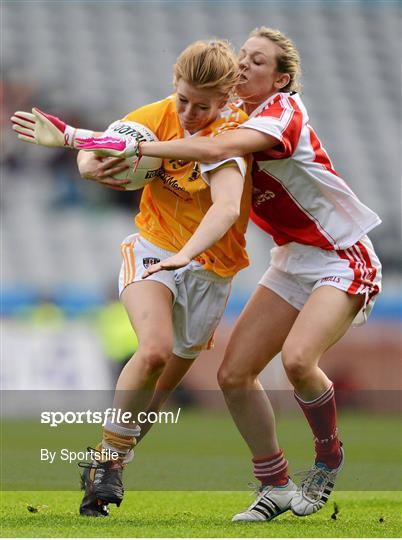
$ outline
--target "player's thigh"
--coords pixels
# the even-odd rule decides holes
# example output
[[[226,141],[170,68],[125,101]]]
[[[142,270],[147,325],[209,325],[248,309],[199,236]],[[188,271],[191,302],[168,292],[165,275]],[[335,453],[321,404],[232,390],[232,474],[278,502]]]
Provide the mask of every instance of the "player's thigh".
[[[364,301],[364,295],[353,295],[329,285],[320,287],[313,291],[296,320],[286,340],[283,350],[284,355],[298,356],[307,362],[316,363],[324,352],[341,338],[351,325],[356,315],[361,308]]]
[[[286,338],[299,313],[299,311],[270,289],[259,284],[240,315],[231,335],[221,368],[257,375],[275,355],[279,353]]]
[[[157,281],[148,280],[146,281],[132,283],[125,288],[121,296],[121,300],[127,312],[138,339],[140,347],[151,342],[168,343],[173,344],[173,325],[172,321],[173,299],[173,295],[170,289],[165,285]]]

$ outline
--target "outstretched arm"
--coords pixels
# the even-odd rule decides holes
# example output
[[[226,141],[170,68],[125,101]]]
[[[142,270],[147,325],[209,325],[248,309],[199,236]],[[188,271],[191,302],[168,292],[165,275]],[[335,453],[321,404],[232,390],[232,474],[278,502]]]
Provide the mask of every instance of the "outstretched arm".
[[[240,212],[240,206],[244,183],[244,179],[236,164],[218,169],[210,173],[211,195],[213,203],[207,211],[195,232],[179,252],[173,256],[149,267],[142,277],[144,278],[161,270],[172,270],[186,266],[190,261],[219,241],[235,222],[239,216]]]
[[[181,159],[189,161],[198,161],[204,163],[215,163],[231,157],[244,156],[251,153],[266,150],[277,145],[280,141],[269,135],[253,129],[245,128],[233,129],[215,137],[194,137],[169,141],[139,143],[135,140],[131,141],[126,141],[122,139],[114,139],[110,137],[96,137],[77,139],[77,146],[85,150],[95,150],[100,154],[119,157],[130,157],[134,156],[140,159],[142,155],[171,159]]]
[[[209,137],[195,137],[171,141],[159,142],[147,142],[141,143],[141,154],[147,156],[198,161],[205,163],[214,163],[231,157],[242,156],[255,152],[266,150],[277,145],[279,141],[271,136],[253,129],[245,128],[238,128],[226,132],[213,138]]]

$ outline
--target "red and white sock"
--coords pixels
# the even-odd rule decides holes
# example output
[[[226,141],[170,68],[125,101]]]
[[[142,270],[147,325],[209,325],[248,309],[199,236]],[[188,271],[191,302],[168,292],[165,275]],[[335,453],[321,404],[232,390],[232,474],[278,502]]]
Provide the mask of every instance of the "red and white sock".
[[[266,457],[256,459],[252,459],[254,475],[263,485],[285,485],[288,481],[288,461],[286,460],[282,448],[276,453]]]
[[[333,383],[329,388],[319,396],[311,401],[303,401],[295,392],[295,397],[304,413],[311,428],[314,436],[316,456],[316,463],[323,463],[330,468],[337,468],[341,460],[341,448],[338,436],[336,406]]]

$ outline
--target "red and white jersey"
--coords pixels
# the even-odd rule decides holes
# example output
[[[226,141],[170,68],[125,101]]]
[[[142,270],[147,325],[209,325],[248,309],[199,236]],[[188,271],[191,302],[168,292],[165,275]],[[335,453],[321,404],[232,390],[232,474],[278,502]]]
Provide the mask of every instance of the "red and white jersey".
[[[270,135],[279,141],[277,145],[265,151],[254,153],[253,176],[253,201],[251,217],[256,224],[272,236],[277,246],[291,242],[306,244],[329,250],[346,249],[353,245],[369,231],[382,222],[375,213],[362,203],[334,169],[329,157],[308,121],[308,115],[299,94],[277,93],[261,104],[239,128],[255,129]]]

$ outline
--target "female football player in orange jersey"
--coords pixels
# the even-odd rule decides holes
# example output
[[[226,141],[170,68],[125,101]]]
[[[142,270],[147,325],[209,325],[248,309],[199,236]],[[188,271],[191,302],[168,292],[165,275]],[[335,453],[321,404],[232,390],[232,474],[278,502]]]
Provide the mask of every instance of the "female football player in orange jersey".
[[[140,144],[143,155],[216,161],[235,155],[253,154],[253,199],[251,216],[255,223],[273,237],[276,245],[271,254],[271,264],[241,315],[232,334],[218,377],[231,413],[253,456],[254,475],[263,483],[257,499],[246,511],[234,516],[234,521],[267,521],[290,508],[296,515],[303,516],[318,511],[327,501],[344,460],[344,452],[337,433],[336,409],[333,385],[318,365],[323,353],[341,338],[354,321],[365,322],[381,285],[381,265],[367,236],[368,232],[380,223],[379,217],[362,203],[337,173],[308,120],[307,112],[299,94],[300,59],[294,44],[279,31],[263,27],[253,32],[240,50],[240,78],[237,91],[250,118],[237,129],[212,141],[207,138],[194,138],[190,140]],[[295,390],[295,396],[313,432],[316,454],[315,463],[297,491],[288,476],[287,461],[278,443],[272,406],[258,379],[258,374],[279,351],[287,375]],[[180,253],[149,268],[148,273],[181,266]],[[127,155],[124,151],[116,152],[109,146],[109,155]]]
[[[121,245],[123,260],[119,281],[119,292],[138,339],[138,349],[122,371],[117,383],[113,408],[131,412],[135,421],[140,412],[159,408],[169,391],[177,385],[201,351],[211,346],[214,332],[224,312],[234,275],[248,264],[244,235],[247,227],[251,200],[251,178],[244,158],[231,158],[212,164],[198,164],[193,161],[165,160],[157,178],[144,188],[136,221],[139,233],[128,236]],[[238,77],[238,64],[236,56],[226,41],[192,43],[179,57],[174,67],[175,95],[131,112],[120,122],[133,121],[145,125],[162,141],[197,135],[212,136],[237,126],[248,117],[246,113],[227,103]],[[103,431],[103,439],[98,448],[98,459],[86,466],[83,476],[85,493],[80,509],[81,514],[95,516],[108,514],[107,503],[120,504],[123,497],[122,468],[132,458],[132,449],[141,432],[139,424],[115,422],[109,418]],[[77,131],[55,117],[36,111],[34,115],[18,112],[13,118],[15,129],[25,141],[52,146],[73,146]],[[103,164],[98,155],[92,152],[81,152],[77,158],[81,175],[104,183],[113,180],[107,176],[123,169],[116,160]],[[148,267],[173,255],[180,250],[180,269],[174,272],[164,271],[143,279]]]

